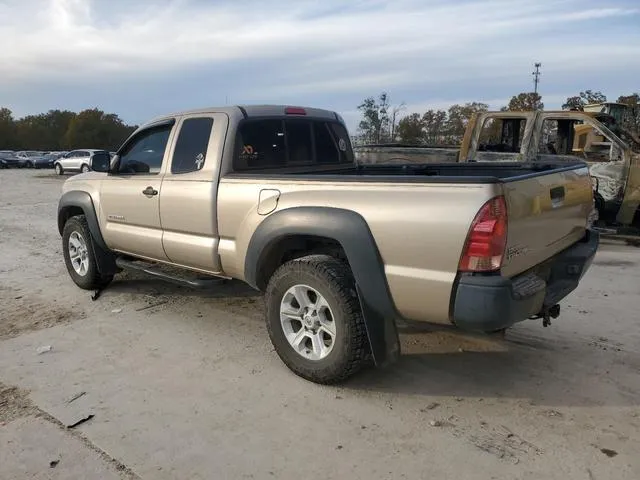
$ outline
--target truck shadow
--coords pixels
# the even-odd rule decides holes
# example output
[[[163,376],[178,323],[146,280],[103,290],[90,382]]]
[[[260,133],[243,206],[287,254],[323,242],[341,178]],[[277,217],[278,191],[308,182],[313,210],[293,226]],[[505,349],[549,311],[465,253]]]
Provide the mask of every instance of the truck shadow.
[[[403,354],[397,363],[382,369],[370,369],[355,377],[345,385],[348,389],[371,392],[446,397],[471,400],[504,398],[520,399],[533,405],[562,406],[640,406],[640,391],[637,382],[630,383],[629,378],[636,378],[640,372],[640,356],[638,352],[627,352],[617,348],[603,350],[585,339],[552,338],[535,337],[530,327],[516,328],[514,332],[509,332],[504,340],[487,337],[475,337],[448,332],[401,333]]]

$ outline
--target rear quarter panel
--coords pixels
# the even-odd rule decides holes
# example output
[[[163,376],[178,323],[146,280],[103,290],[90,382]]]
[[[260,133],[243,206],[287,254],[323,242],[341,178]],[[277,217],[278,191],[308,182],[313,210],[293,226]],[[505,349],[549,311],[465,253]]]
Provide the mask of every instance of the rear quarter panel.
[[[219,186],[217,206],[220,238],[219,250],[224,273],[243,280],[245,255],[253,232],[267,216],[258,214],[258,200],[261,189],[273,189],[281,191],[276,210],[306,206],[324,206],[355,211],[363,217],[369,226],[383,261],[389,288],[398,313],[409,319],[439,323],[449,323],[449,304],[460,256],[471,222],[484,202],[497,193],[494,185],[418,184],[397,184],[354,182],[333,183],[310,181],[266,181],[255,179],[223,178]]]

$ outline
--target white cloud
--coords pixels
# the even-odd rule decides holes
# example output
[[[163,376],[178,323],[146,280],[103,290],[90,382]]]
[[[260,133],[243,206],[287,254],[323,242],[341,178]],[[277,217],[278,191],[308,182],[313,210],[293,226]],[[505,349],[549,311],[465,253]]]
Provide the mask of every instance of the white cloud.
[[[92,14],[100,2],[87,0],[10,0],[9,17],[27,17],[27,12],[38,12],[26,28],[23,22],[7,22],[0,27],[0,36],[9,39],[9,46],[0,58],[0,69],[9,73],[1,82],[14,82],[29,78],[36,72],[59,77],[99,74],[105,71],[140,74],[140,67],[154,72],[194,65],[227,61],[292,57],[304,67],[299,73],[317,73],[328,66],[334,70],[352,65],[364,73],[382,72],[393,77],[395,84],[418,81],[409,77],[410,72],[429,70],[419,60],[432,55],[450,64],[482,63],[477,47],[493,45],[494,49],[512,52],[505,57],[517,56],[516,48],[531,47],[537,31],[548,31],[554,25],[562,31],[586,19],[618,17],[638,14],[636,9],[611,6],[598,8],[582,1],[553,2],[505,1],[500,0],[467,2],[461,4],[426,1],[360,2],[357,10],[314,17],[315,5],[311,2],[250,2],[232,1],[221,3],[176,1],[156,7],[149,4],[114,12],[103,22],[103,15]],[[571,55],[585,46],[570,43],[540,53],[544,56]],[[334,0],[325,2],[325,9],[340,7],[344,2]],[[616,35],[604,36],[604,46],[615,44]],[[348,79],[326,87],[343,89]],[[388,71],[387,61],[405,77]],[[630,49],[637,54],[640,49],[639,41]],[[358,89],[362,81],[357,79],[353,87]]]
[[[0,38],[4,40],[0,64],[0,89],[12,89],[27,82],[36,86],[51,81],[61,84],[101,82],[109,75],[115,83],[146,79],[153,83],[160,76],[202,67],[226,69],[230,65],[260,65],[251,79],[254,88],[228,92],[235,98],[256,99],[350,94],[361,98],[386,88],[396,98],[408,91],[410,98],[397,98],[422,105],[429,97],[414,92],[445,90],[452,85],[468,85],[467,99],[498,98],[531,88],[529,73],[533,61],[543,61],[543,86],[554,96],[570,93],[553,90],[553,77],[580,88],[593,88],[589,81],[626,71],[630,78],[640,76],[640,66],[631,61],[640,57],[640,7],[635,0],[488,0],[468,0],[461,2],[442,0],[326,0],[321,4],[314,0],[263,1],[253,0],[200,1],[179,0],[0,0]],[[621,22],[635,19],[636,28],[607,28],[607,22]],[[447,95],[431,94],[433,102],[454,103]],[[458,91],[451,95],[457,100],[467,95]],[[516,91],[495,92],[503,85]],[[594,28],[593,21],[602,22],[602,28]]]

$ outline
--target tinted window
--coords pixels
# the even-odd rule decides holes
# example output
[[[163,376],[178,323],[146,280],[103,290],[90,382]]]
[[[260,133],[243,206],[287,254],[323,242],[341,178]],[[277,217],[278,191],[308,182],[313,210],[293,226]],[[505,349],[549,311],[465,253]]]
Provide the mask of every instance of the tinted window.
[[[353,161],[348,135],[345,128],[337,123],[306,119],[288,119],[283,122],[279,120],[262,120],[245,122],[240,126],[237,137],[235,162],[234,166],[235,170],[243,170],[255,168],[264,168],[324,164],[334,164]]]
[[[171,169],[172,173],[184,173],[196,171],[202,169],[206,161],[207,149],[213,125],[213,118],[194,118],[185,120],[182,125],[176,144],[174,151]]]
[[[335,123],[329,123],[330,128],[334,135],[335,141],[337,142],[340,153],[340,162],[354,163],[354,159],[349,136],[347,131],[345,127],[341,124]]]
[[[311,130],[311,122],[303,120],[287,120],[285,123],[285,130],[287,146],[289,155],[288,160],[288,165],[303,164],[307,164],[313,161],[313,156]]]
[[[263,168],[277,166],[285,166],[287,160],[285,146],[283,122],[279,120],[263,120],[244,123],[240,128],[237,136],[236,153],[236,168],[240,170],[251,168]]]
[[[340,160],[340,153],[338,148],[338,144],[334,138],[327,124],[323,122],[315,122],[314,127],[314,136],[317,162],[323,164],[338,163]]]
[[[172,126],[164,126],[146,130],[138,134],[131,142],[127,144],[120,156],[120,161],[119,172],[126,174],[134,174],[147,173],[156,174],[160,171],[169,136]]]

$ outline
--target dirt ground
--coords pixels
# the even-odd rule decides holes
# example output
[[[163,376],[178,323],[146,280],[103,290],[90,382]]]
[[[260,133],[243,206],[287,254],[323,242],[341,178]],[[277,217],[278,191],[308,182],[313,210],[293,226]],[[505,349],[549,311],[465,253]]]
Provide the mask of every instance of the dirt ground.
[[[9,170],[0,172],[0,478],[253,479],[273,478],[432,479],[639,479],[640,470],[640,249],[605,242],[581,287],[562,303],[562,315],[547,329],[538,321],[527,321],[508,331],[505,338],[473,336],[408,326],[402,331],[403,358],[394,366],[382,370],[370,369],[340,387],[320,387],[294,376],[279,361],[268,340],[262,317],[262,300],[253,291],[235,282],[208,292],[196,292],[131,274],[120,275],[96,302],[71,282],[65,270],[56,223],[57,201],[62,180],[48,171]]]

